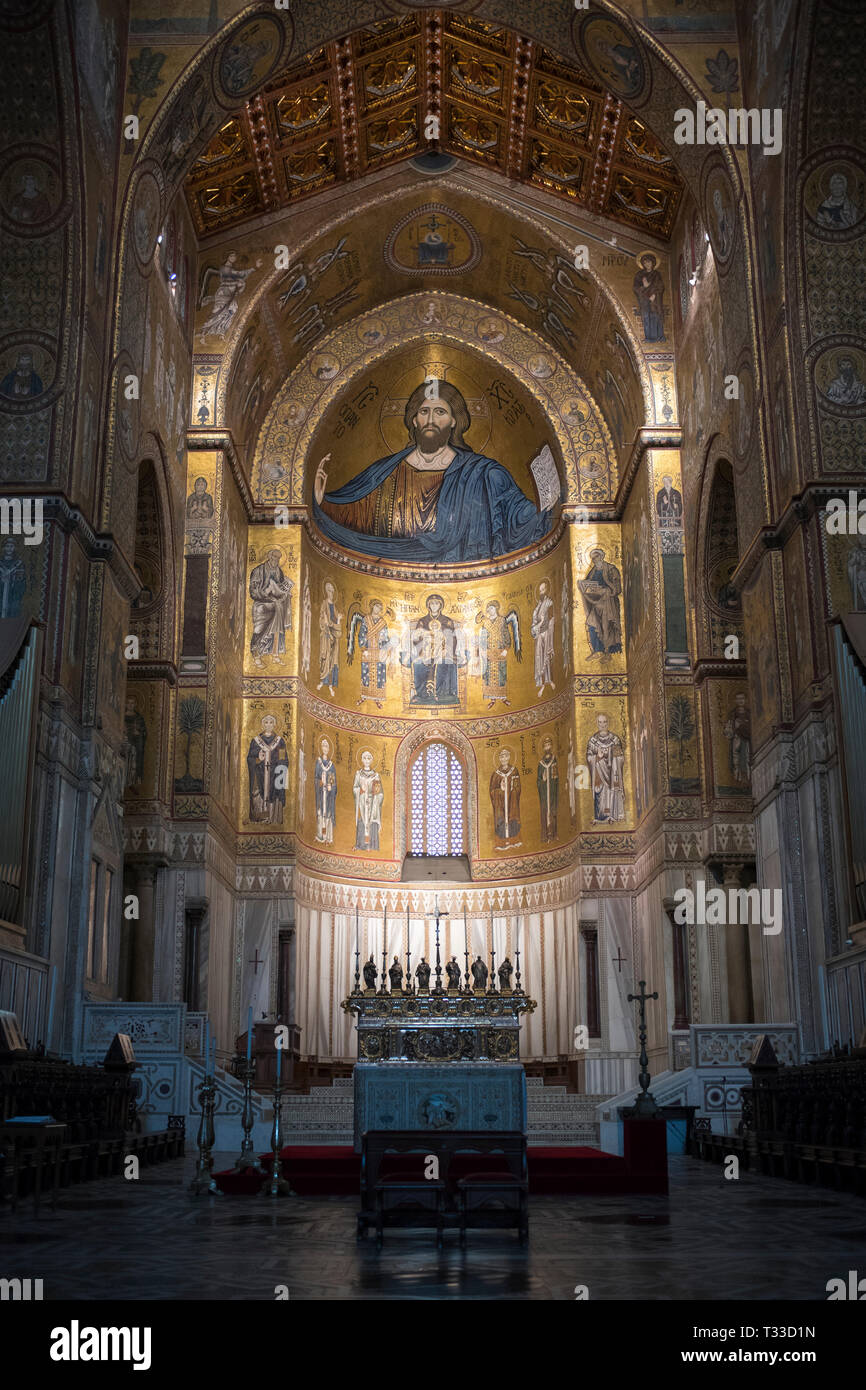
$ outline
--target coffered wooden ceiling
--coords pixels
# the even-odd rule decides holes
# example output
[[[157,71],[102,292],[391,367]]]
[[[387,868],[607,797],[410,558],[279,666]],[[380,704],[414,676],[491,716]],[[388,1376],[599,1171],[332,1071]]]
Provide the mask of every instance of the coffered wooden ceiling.
[[[435,9],[387,20],[315,52],[278,75],[221,128],[190,172],[185,189],[199,234],[204,237],[289,205],[326,188],[433,148],[498,170],[506,177],[536,185],[587,210],[664,239],[669,238],[683,186],[671,159],[642,122],[586,73],[568,65],[546,49],[506,29]],[[440,118],[439,142],[425,139],[425,123],[430,114]]]

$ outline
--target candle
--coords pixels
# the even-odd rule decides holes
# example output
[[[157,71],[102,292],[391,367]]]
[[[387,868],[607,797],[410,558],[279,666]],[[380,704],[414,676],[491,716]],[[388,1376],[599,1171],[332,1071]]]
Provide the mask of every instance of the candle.
[[[252,1034],[252,1006],[250,1005],[248,1009],[247,1035],[246,1056],[247,1063],[251,1060]]]
[[[282,1037],[283,1035],[279,1033],[276,1038],[276,1047],[277,1051],[276,1066],[276,1080],[278,1084],[281,1076]]]

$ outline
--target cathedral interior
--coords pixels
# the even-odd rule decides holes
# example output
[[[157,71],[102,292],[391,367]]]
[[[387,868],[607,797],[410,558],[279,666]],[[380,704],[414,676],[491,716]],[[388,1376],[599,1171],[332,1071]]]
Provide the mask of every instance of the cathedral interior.
[[[863,297],[866,182],[862,81],[866,12],[850,0],[440,0],[293,0],[285,5],[234,0],[4,0],[2,329],[0,333],[0,764],[6,789],[0,859],[0,1098],[15,1093],[14,1067],[55,1078],[0,1114],[60,1113],[64,1080],[128,1048],[137,1147],[171,1134],[172,1212],[224,1210],[241,1195],[213,1197],[210,1149],[230,1167],[241,1138],[268,1154],[279,1086],[287,1152],[351,1151],[362,1067],[438,1067],[446,1088],[422,1109],[431,1129],[454,1127],[460,1070],[521,1075],[531,1194],[595,1190],[533,1186],[533,1150],[629,1158],[622,1111],[653,1098],[665,1123],[671,1195],[692,1171],[710,1210],[724,1154],[749,1155],[752,1202],[803,1193],[761,1153],[756,1073],[765,1065],[788,1086],[821,1068],[832,1100],[800,1122],[791,1144],[850,1155],[836,1214],[861,1223],[866,1167],[866,549],[866,308]],[[222,1272],[205,1294],[159,1263],[157,1203],[140,1221],[142,1297],[273,1297]],[[756,1275],[748,1297],[818,1298],[856,1254],[821,1261],[813,1279],[792,1221],[789,1269]],[[530,1196],[531,1241],[580,1240],[580,1215],[606,1196]],[[410,1292],[392,1268],[363,1296],[448,1298],[426,1232],[387,1234],[383,1250],[429,1253],[429,1281]],[[517,1237],[471,1232],[467,1252],[507,1247],[515,1297],[574,1298],[571,1265],[558,1283],[521,1285]],[[58,1234],[87,1238],[73,1204],[124,1179],[105,1170],[89,1186],[60,1183]],[[45,1296],[111,1297],[109,1282],[66,1263]],[[328,1242],[354,1241],[355,1200],[333,1194],[322,1218]],[[353,1297],[318,1274],[312,1265],[293,1298]],[[640,1297],[614,1264],[601,1298]],[[298,1204],[278,1203],[286,1239],[306,1199],[297,1169]],[[695,1214],[687,1260],[700,1286],[701,1222]],[[2,1245],[4,1274],[39,1274]],[[384,1008],[423,1027],[381,1029]],[[708,1299],[746,1297],[722,1276]],[[0,1123],[0,1158],[18,1143]],[[664,1298],[692,1296],[674,1277]]]

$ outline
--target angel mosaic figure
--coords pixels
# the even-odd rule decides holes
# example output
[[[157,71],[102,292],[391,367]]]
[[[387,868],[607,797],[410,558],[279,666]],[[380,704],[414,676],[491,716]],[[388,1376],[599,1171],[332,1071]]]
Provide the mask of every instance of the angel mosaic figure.
[[[200,334],[226,337],[239,307],[239,298],[245,287],[247,279],[254,269],[262,265],[261,259],[257,260],[256,266],[243,269],[237,264],[237,252],[230,250],[222,267],[206,267],[203,273],[199,303],[200,307],[212,302],[214,310],[202,327]],[[217,277],[218,283],[214,292],[205,295],[213,276]]]
[[[362,693],[357,702],[358,707],[369,699],[373,699],[380,710],[385,699],[390,658],[390,634],[383,603],[377,599],[370,601],[368,613],[362,612],[360,608],[350,610],[347,637],[347,654],[349,666],[353,663],[356,647],[361,651],[361,679]]]
[[[512,649],[517,660],[522,661],[522,649],[518,611],[512,609],[503,618],[499,600],[490,600],[484,611],[477,614],[475,621],[479,628],[479,646],[482,664],[483,698],[487,700],[489,708],[493,708],[498,700],[508,707],[511,702],[507,697],[508,653]]]

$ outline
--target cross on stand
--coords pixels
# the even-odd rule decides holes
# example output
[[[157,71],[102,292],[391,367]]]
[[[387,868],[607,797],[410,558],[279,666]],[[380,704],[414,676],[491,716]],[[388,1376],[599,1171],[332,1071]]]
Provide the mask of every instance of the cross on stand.
[[[254,963],[254,974],[257,975],[258,964],[264,963],[263,958],[259,959],[258,955],[257,946],[254,951],[254,958],[248,958],[248,963]]]
[[[649,1092],[650,1075],[648,1071],[648,1057],[646,1049],[647,1032],[646,1021],[646,1001],[659,999],[658,992],[646,993],[646,982],[642,979],[639,983],[640,994],[627,994],[628,1003],[634,1001],[639,1002],[639,1036],[641,1047],[639,1060],[641,1069],[639,1076],[641,1094],[636,1100],[632,1113],[636,1115],[647,1116],[655,1115],[658,1109],[655,1100]]]

